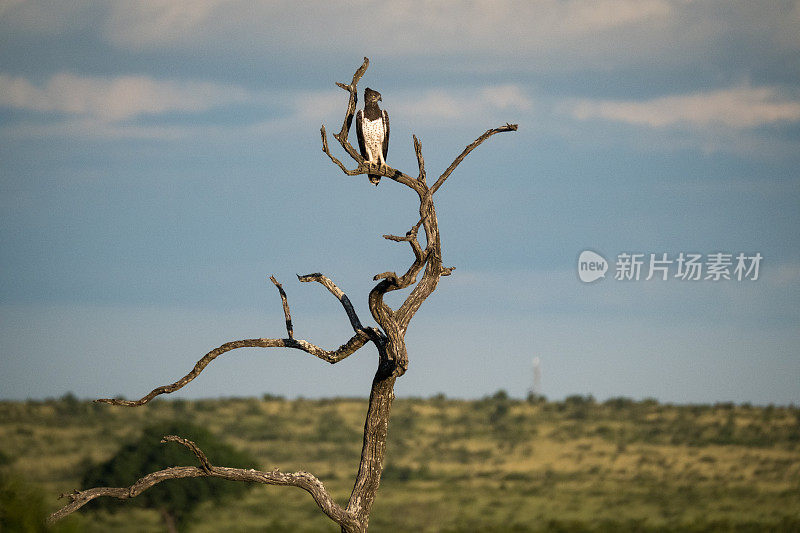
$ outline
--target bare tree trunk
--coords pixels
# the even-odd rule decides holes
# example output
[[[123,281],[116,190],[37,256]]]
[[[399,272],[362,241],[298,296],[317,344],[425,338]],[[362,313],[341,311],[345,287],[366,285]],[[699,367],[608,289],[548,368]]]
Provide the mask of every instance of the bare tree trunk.
[[[178,533],[178,530],[175,517],[166,508],[160,508],[160,513],[166,529],[168,533]]]
[[[419,197],[419,219],[404,236],[384,235],[386,240],[409,243],[414,259],[403,275],[390,271],[373,276],[377,283],[368,296],[369,309],[378,327],[364,327],[347,296],[327,277],[319,273],[298,276],[299,282],[319,282],[341,303],[355,334],[337,349],[329,351],[304,340],[294,338],[287,295],[274,276],[270,278],[281,296],[288,338],[264,338],[233,341],[214,349],[201,358],[187,375],[171,384],[158,387],[139,400],[100,399],[96,401],[113,405],[142,406],[158,395],[176,391],[194,379],[217,357],[231,350],[246,347],[286,347],[303,351],[330,363],[337,363],[370,342],[376,346],[379,356],[378,367],[372,384],[364,428],[361,458],[353,489],[345,509],[332,499],[319,479],[307,472],[283,473],[276,469],[269,472],[214,466],[194,443],[178,436],[165,436],[162,442],[176,442],[189,448],[199,460],[200,467],[174,467],[149,474],[128,487],[120,488],[98,487],[68,494],[69,503],[51,515],[48,520],[52,522],[72,513],[96,497],[131,498],[161,481],[180,478],[210,476],[233,480],[300,487],[310,493],[323,512],[347,533],[366,533],[383,470],[389,422],[396,380],[405,373],[408,363],[405,336],[409,323],[423,302],[436,288],[441,277],[450,275],[455,268],[443,266],[440,237],[433,196],[464,158],[476,147],[496,133],[516,131],[517,125],[509,124],[488,130],[467,146],[430,187],[427,183],[425,166],[419,139],[413,138],[419,174],[413,177],[390,167],[379,169],[370,166],[347,140],[356,107],[358,83],[368,68],[369,62],[366,57],[349,84],[336,83],[341,88],[349,92],[349,99],[341,130],[333,136],[358,166],[351,171],[330,152],[325,127],[320,129],[323,152],[348,176],[381,175],[411,189]],[[384,294],[413,286],[410,294],[396,310],[384,303]],[[425,235],[425,249],[419,244],[418,236],[421,227]]]
[[[370,514],[380,482],[383,470],[389,421],[392,403],[394,399],[393,389],[396,377],[385,373],[382,377],[380,369],[373,381],[365,424],[363,445],[359,469],[351,496],[346,509],[356,518],[357,527],[350,529],[343,526],[341,531],[349,533],[362,532],[367,530]]]

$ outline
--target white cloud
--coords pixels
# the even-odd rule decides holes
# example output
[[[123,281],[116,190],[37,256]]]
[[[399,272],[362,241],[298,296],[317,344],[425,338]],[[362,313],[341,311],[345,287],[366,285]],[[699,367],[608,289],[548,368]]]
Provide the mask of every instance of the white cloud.
[[[199,37],[194,33],[209,25],[213,26],[215,20],[212,16],[217,8],[232,3],[231,0],[185,0],[178,2],[171,0],[147,0],[134,2],[114,2],[107,24],[107,36],[115,43],[136,48],[158,43],[162,44],[174,42],[193,37]],[[228,15],[236,13],[235,8],[228,11]]]
[[[256,4],[239,0],[196,0],[178,3],[167,0],[148,0],[137,2],[116,2],[108,21],[107,36],[118,44],[137,48],[189,43],[208,35],[225,38],[235,26],[236,36],[247,35],[246,42],[279,42],[305,48],[329,44],[331,39],[344,45],[352,36],[347,29],[367,26],[372,20],[381,20],[384,31],[360,33],[358,46],[368,45],[369,49],[380,53],[429,51],[433,49],[452,51],[481,48],[509,49],[558,35],[562,38],[629,26],[645,21],[669,17],[676,2],[668,0],[546,0],[535,2],[524,0],[489,0],[470,2],[428,2],[421,0],[401,0],[379,3],[371,2],[333,1],[324,3],[279,1]]]
[[[238,86],[196,81],[160,80],[145,76],[91,77],[61,72],[42,84],[35,84],[24,77],[0,74],[0,107],[57,115],[47,122],[14,122],[6,124],[4,130],[18,136],[64,135],[173,139],[195,135],[266,134],[271,131],[284,132],[292,128],[318,128],[321,123],[335,124],[342,119],[348,95],[339,89],[316,91],[254,91]],[[392,94],[385,104],[393,116],[418,123],[445,120],[458,121],[497,117],[498,113],[507,111],[526,112],[532,109],[533,101],[519,85],[507,84],[465,89],[434,89],[420,93],[407,91]],[[193,114],[231,104],[239,104],[276,111],[273,115],[256,122],[204,124],[159,124],[156,119],[145,125],[134,122],[137,117],[170,114]]]
[[[795,122],[800,120],[800,100],[783,97],[776,89],[768,87],[755,88],[744,86],[727,89],[674,96],[667,96],[644,101],[618,101],[585,99],[574,102],[570,105],[570,114],[579,120],[601,119],[656,128],[678,126],[702,128],[720,126],[736,129],[750,128],[784,122]]]
[[[237,53],[252,57],[262,54],[296,55],[311,52],[359,57],[363,55],[399,57],[424,56],[434,60],[448,56],[481,55],[468,62],[448,62],[449,68],[484,69],[512,68],[526,70],[549,68],[570,71],[580,67],[603,67],[603,63],[629,62],[633,56],[660,54],[671,39],[682,2],[675,0],[500,0],[465,2],[429,2],[422,0],[396,0],[392,2],[356,2],[348,1],[312,2],[280,0],[258,3],[235,0],[196,0],[192,2],[172,2],[165,0],[146,0],[138,2],[115,2],[101,26],[106,40],[119,47],[136,50],[182,49],[196,53]],[[381,31],[361,31],[376,20],[381,20]]]
[[[557,18],[562,28],[572,33],[582,33],[598,31],[635,24],[650,19],[659,19],[671,17],[674,2],[659,0],[598,0],[591,1],[549,2],[547,7]],[[528,3],[533,13],[539,7],[535,4]]]
[[[142,115],[170,112],[199,112],[223,105],[251,100],[253,95],[241,88],[204,82],[163,81],[144,76],[122,76],[113,78],[83,77],[68,73],[53,75],[43,86],[37,86],[25,78],[0,74],[0,105],[16,109],[43,112],[53,112],[92,117],[106,121],[119,121]]]
[[[115,0],[99,25],[105,39],[123,49],[164,51],[176,48],[194,53],[237,54],[255,57],[265,54],[293,56],[314,52],[359,57],[363,55],[399,57],[423,56],[453,69],[572,72],[588,68],[600,72],[628,66],[669,66],[715,56],[729,59],[741,41],[764,43],[775,51],[796,49],[800,44],[796,29],[797,9],[785,3],[731,3],[727,0],[700,2],[681,0],[481,0],[469,2],[431,2],[423,0],[397,0],[386,2],[274,0],[269,2],[249,2],[242,0],[195,0],[180,2],[165,0],[145,0],[134,2]],[[360,31],[380,19],[381,31]],[[448,57],[468,57],[470,61],[444,61]]]
[[[287,105],[292,109],[293,114],[300,118],[318,122],[323,119],[337,117],[341,119],[344,115],[348,100],[348,93],[338,89],[333,89],[322,91],[291,91],[292,95],[287,101]]]
[[[132,2],[126,0],[53,2],[30,0],[5,4],[0,30],[23,33],[75,35],[79,32],[124,49],[169,54],[176,50],[217,59],[234,56],[255,60],[268,54],[296,58],[312,52],[329,58],[332,53],[340,57],[423,57],[446,68],[461,71],[535,71],[574,72],[583,70],[610,71],[623,67],[662,68],[701,62],[743,60],[742,68],[762,67],[765,54],[773,58],[788,57],[800,47],[797,24],[800,11],[796,3],[665,0],[483,0],[468,2],[431,2],[423,0],[395,0],[391,2],[280,0],[253,2],[242,0],[143,0]],[[381,20],[381,31],[361,31],[375,20]],[[759,42],[763,50],[751,47]]]
[[[520,86],[512,84],[491,86],[481,90],[481,99],[486,103],[499,109],[517,109],[525,111],[530,111],[533,107],[532,101]]]
[[[431,2],[423,0],[395,0],[391,2],[274,0],[269,2],[248,2],[241,0],[196,0],[178,3],[165,0],[113,1],[94,27],[102,32],[101,38],[122,49],[160,53],[180,52],[217,59],[234,56],[256,61],[266,55],[291,59],[302,57],[369,57],[386,61],[394,58],[417,59],[450,71],[479,73],[520,72],[572,73],[589,71],[599,73],[626,69],[626,77],[642,69],[679,70],[684,66],[737,64],[736,70],[763,71],[764,65],[777,65],[800,48],[800,32],[796,32],[797,9],[785,3],[731,3],[727,0],[696,2],[679,0],[489,0],[466,2]],[[362,31],[376,20],[381,20],[381,31]],[[752,47],[751,43],[762,43],[762,47]]]
[[[505,84],[465,89],[433,89],[421,92],[397,94],[392,97],[391,112],[395,113],[415,122],[434,120],[463,120],[473,118],[482,118],[488,115],[495,115],[502,111],[520,111],[527,112],[533,110],[533,101],[518,84]]]
[[[0,107],[38,113],[50,119],[46,121],[22,119],[5,123],[2,132],[17,137],[67,136],[114,138],[144,138],[173,140],[200,135],[207,137],[228,137],[235,134],[259,136],[272,133],[284,133],[295,128],[318,127],[323,122],[341,119],[347,100],[347,94],[337,89],[318,91],[255,91],[238,86],[199,81],[160,80],[145,76],[94,77],[63,73],[55,75],[42,84],[33,84],[28,78],[0,73]],[[232,104],[239,104],[259,109],[270,109],[274,113],[261,120],[232,122],[222,118],[217,124],[206,121],[201,124],[184,121],[180,124],[159,122],[157,116],[167,114],[191,115]],[[151,119],[146,125],[134,119],[148,115]]]

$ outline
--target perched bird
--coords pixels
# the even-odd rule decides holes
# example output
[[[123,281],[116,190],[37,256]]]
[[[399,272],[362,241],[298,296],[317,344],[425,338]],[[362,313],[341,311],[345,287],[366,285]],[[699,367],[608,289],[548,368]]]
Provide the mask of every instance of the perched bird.
[[[389,133],[389,120],[387,111],[379,109],[378,102],[382,100],[380,93],[366,87],[364,94],[365,104],[364,109],[357,112],[356,119],[357,136],[361,154],[370,166],[377,166],[380,170],[385,172],[387,168],[386,159],[388,151]],[[367,175],[371,183],[378,185],[382,176],[374,174]]]

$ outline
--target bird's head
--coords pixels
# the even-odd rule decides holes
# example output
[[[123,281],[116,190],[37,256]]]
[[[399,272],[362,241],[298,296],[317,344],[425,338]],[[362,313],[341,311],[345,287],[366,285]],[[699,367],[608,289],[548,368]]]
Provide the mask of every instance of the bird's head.
[[[380,93],[369,88],[366,88],[364,94],[365,102],[370,103],[377,103],[378,101],[382,101],[381,95]]]

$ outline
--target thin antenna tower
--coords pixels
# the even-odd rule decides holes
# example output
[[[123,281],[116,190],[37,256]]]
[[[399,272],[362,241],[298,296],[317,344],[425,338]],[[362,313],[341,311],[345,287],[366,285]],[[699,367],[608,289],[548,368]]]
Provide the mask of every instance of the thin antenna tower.
[[[537,399],[541,397],[542,393],[541,386],[541,359],[537,356],[533,358],[533,386],[531,392],[533,397]]]

